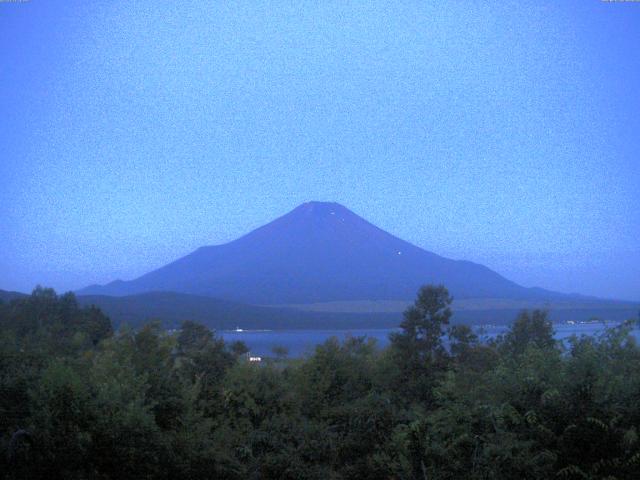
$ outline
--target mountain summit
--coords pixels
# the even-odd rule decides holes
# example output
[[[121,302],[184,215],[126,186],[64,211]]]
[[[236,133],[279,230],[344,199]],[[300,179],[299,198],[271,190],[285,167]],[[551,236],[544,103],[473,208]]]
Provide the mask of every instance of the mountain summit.
[[[153,291],[169,291],[201,295],[254,304],[289,304],[360,300],[407,300],[413,298],[418,288],[425,283],[443,283],[458,298],[552,299],[563,295],[539,289],[523,288],[486,267],[472,262],[450,260],[415,246],[384,231],[337,203],[307,202],[271,222],[227,244],[202,247],[184,257],[131,281],[116,281],[103,286],[94,285],[81,290],[79,294],[128,295]]]

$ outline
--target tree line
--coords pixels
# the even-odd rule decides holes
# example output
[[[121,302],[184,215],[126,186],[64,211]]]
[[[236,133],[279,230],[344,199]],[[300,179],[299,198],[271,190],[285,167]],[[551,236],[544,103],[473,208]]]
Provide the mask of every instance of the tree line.
[[[124,327],[114,333],[109,319],[96,307],[80,307],[72,293],[58,295],[51,289],[38,288],[28,297],[0,305],[0,476],[5,479],[509,479],[640,479],[640,351],[627,324],[609,329],[597,337],[574,337],[564,344],[554,340],[553,327],[544,311],[521,312],[505,335],[483,343],[468,326],[451,325],[451,297],[443,286],[422,287],[387,349],[366,338],[329,339],[303,359],[285,359],[283,353],[258,365],[247,362],[245,344],[225,342],[204,326],[186,320],[179,331],[167,332],[155,321],[135,330]]]

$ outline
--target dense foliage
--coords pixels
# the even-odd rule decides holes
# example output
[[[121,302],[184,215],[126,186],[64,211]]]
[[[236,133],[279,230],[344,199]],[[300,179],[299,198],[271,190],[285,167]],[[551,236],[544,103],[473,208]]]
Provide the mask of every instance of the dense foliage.
[[[544,312],[521,313],[507,334],[489,343],[480,343],[469,327],[449,324],[451,299],[444,287],[423,287],[388,349],[381,350],[365,339],[329,340],[307,358],[289,361],[281,348],[272,359],[258,365],[247,362],[244,344],[227,345],[204,326],[186,321],[179,332],[169,334],[153,322],[138,330],[122,329],[114,334],[108,319],[97,308],[80,308],[72,294],[58,296],[51,290],[37,288],[30,297],[0,305],[0,477],[7,479],[386,479],[640,479],[640,350],[624,325],[597,337],[574,338],[565,346],[554,341],[552,327]]]

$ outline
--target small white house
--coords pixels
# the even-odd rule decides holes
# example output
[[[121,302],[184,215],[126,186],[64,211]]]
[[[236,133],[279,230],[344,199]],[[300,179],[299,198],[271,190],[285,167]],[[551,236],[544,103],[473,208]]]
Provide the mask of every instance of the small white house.
[[[249,358],[249,362],[261,362],[261,357],[257,356],[250,356]]]

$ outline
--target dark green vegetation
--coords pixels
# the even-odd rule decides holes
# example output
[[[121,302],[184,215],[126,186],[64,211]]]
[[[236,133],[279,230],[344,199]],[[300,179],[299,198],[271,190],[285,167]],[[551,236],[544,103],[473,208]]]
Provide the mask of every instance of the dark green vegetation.
[[[449,293],[442,287],[425,287],[405,314],[401,332],[394,336],[390,347],[381,351],[365,339],[329,340],[304,360],[285,360],[286,351],[259,365],[247,362],[243,343],[228,345],[198,323],[185,322],[180,332],[171,335],[152,322],[137,331],[125,328],[114,334],[109,319],[96,308],[80,307],[72,293],[57,297],[52,290],[36,289],[31,296],[0,304],[0,476],[7,479],[207,479],[516,479],[640,479],[640,350],[625,327],[612,329],[600,338],[574,338],[565,348],[553,340],[552,327],[543,311],[521,312],[508,333],[491,344],[480,344],[467,326],[450,326]],[[443,348],[442,333],[450,337],[450,349]]]

